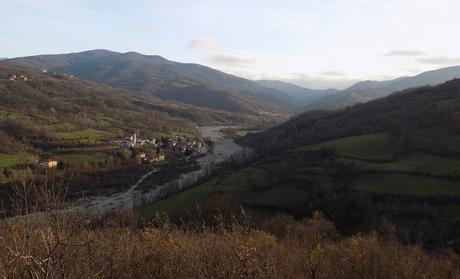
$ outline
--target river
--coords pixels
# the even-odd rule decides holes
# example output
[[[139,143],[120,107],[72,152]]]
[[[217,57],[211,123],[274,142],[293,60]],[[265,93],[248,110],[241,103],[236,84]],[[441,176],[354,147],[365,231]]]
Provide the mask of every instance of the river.
[[[141,206],[144,204],[154,202],[162,198],[164,198],[193,185],[193,184],[209,175],[211,170],[215,165],[224,161],[231,157],[239,156],[244,157],[251,153],[252,151],[237,144],[231,138],[226,138],[220,130],[231,126],[211,126],[209,127],[199,127],[202,138],[209,138],[214,142],[213,153],[206,152],[208,146],[205,146],[206,155],[197,159],[200,169],[192,172],[181,174],[179,178],[160,185],[148,185],[148,191],[142,191],[137,187],[150,176],[155,175],[156,169],[154,168],[143,176],[133,185],[129,186],[127,191],[108,196],[100,196],[83,199],[76,202],[69,210],[82,211],[97,216],[102,216],[108,213],[129,209]]]

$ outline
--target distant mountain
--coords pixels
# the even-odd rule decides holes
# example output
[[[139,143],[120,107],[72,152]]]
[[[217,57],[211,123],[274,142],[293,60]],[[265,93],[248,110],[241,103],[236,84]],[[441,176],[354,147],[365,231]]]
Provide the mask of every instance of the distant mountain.
[[[460,77],[460,66],[456,66],[425,72],[413,77],[403,77],[392,80],[382,81],[362,81],[346,89],[331,95],[326,96],[313,101],[305,106],[303,110],[333,109],[370,101],[376,99],[384,97],[394,92],[410,88],[428,85],[436,85]]]
[[[158,132],[193,131],[196,125],[233,125],[246,121],[248,117],[240,114],[195,107],[191,105],[172,103],[147,94],[129,91],[71,77],[67,75],[46,73],[33,69],[4,62],[0,62],[0,116],[0,123],[11,116],[15,120],[29,123],[33,128],[52,134],[76,130],[93,129],[111,132],[116,134],[118,130],[130,131],[137,130],[149,132]],[[18,75],[17,79],[12,81],[7,78],[13,75]],[[18,133],[18,138],[31,136],[30,135]],[[27,81],[19,77],[21,75],[27,76]],[[0,126],[0,139],[2,134]]]
[[[0,62],[0,111],[2,115],[0,119],[0,153],[15,153],[22,147],[26,146],[30,152],[39,153],[38,148],[48,148],[57,142],[63,134],[88,132],[103,135],[112,139],[117,137],[118,131],[131,132],[135,130],[148,132],[157,131],[165,132],[178,130],[182,131],[193,132],[194,126],[192,122],[179,117],[181,109],[177,107],[177,113],[167,110],[169,105],[163,101],[156,98],[82,80],[63,75],[42,73],[36,70]],[[11,80],[7,78],[13,75],[18,75],[17,80]]]
[[[323,90],[311,89],[303,87],[289,83],[276,80],[260,80],[256,81],[259,85],[277,90],[291,97],[293,102],[292,105],[301,108],[313,101],[326,96],[339,92],[339,90],[333,89],[327,89]]]
[[[373,101],[339,110],[307,111],[296,116],[278,126],[242,139],[241,143],[260,150],[264,155],[267,151],[284,150],[338,138],[373,133],[387,132],[401,137],[410,130],[438,127],[454,131],[460,131],[460,78],[435,86],[428,86],[406,90],[399,94],[395,94]],[[446,147],[446,143],[441,143]]]
[[[240,113],[253,114],[262,113],[281,114],[292,113],[294,110],[290,104],[290,97],[276,90],[263,87],[254,82],[218,71],[211,68],[196,64],[177,63],[155,55],[145,55],[134,52],[121,53],[104,50],[95,50],[78,53],[51,55],[43,55],[11,59],[7,62],[47,70],[51,72],[58,72],[72,74],[81,78],[107,84],[119,88],[137,91],[143,91],[165,100],[170,100],[201,107]]]

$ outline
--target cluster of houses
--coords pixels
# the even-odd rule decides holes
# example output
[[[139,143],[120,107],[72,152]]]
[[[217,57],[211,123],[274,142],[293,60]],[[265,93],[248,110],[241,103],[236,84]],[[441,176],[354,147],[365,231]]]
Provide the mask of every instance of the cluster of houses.
[[[149,164],[157,162],[160,162],[165,160],[165,155],[157,152],[155,153],[145,153],[147,152],[140,150],[142,151],[138,151],[138,153],[137,157],[141,163]]]
[[[180,135],[176,136],[162,137],[158,139],[138,139],[137,135],[135,132],[132,136],[113,142],[120,146],[129,148],[139,162],[147,164],[164,161],[166,159],[164,155],[166,151],[179,152],[186,156],[190,156],[194,154],[200,154],[202,151],[203,143],[200,141],[188,138]],[[58,159],[50,158],[39,162],[39,166],[52,169],[58,167]]]
[[[26,82],[31,80],[31,78],[25,75],[21,74],[12,74],[8,76],[8,78],[10,81],[14,81],[21,80]]]
[[[160,161],[164,160],[164,154],[162,158],[160,153],[165,153],[161,151],[167,151],[180,152],[187,156],[200,153],[202,149],[203,145],[200,141],[187,138],[187,137],[178,135],[176,136],[162,137],[158,139],[155,138],[151,139],[138,139],[136,132],[132,136],[113,142],[119,145],[119,146],[126,147],[137,150],[140,155],[144,154],[142,150],[144,145],[150,145],[154,149],[156,149],[155,157],[151,158],[147,158],[147,155],[139,157],[141,159],[146,158],[152,160],[156,160]]]
[[[11,81],[22,81],[27,82],[32,80],[30,77],[24,74],[20,74],[14,73],[7,76],[7,79]],[[52,73],[53,76],[62,76],[73,79],[74,77],[75,79],[74,75],[70,74],[63,73],[63,74],[56,73]],[[48,73],[48,71],[46,70],[42,70],[43,73]]]
[[[156,143],[156,139],[149,140],[147,139],[137,139],[137,135],[135,132],[132,136],[124,138],[125,139],[115,141],[113,142],[120,146],[125,147],[129,147],[133,148],[144,145],[145,144],[151,144],[155,145]]]
[[[74,75],[65,73],[60,73],[54,72],[52,73],[51,74],[51,75],[56,76],[62,76],[67,77],[72,79],[75,78]],[[42,73],[46,73],[45,74],[49,72],[45,69],[44,70],[43,68]]]

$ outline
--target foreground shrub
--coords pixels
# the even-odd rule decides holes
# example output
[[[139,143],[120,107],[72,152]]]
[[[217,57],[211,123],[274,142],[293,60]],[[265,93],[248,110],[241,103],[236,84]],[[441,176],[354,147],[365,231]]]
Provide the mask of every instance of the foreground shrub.
[[[200,225],[192,226],[175,226],[165,220],[140,228],[134,222],[107,222],[97,226],[87,220],[73,216],[49,215],[35,216],[33,220],[12,220],[2,222],[0,242],[0,275],[4,278],[227,278],[458,278],[458,268],[455,263],[455,255],[430,255],[418,246],[404,246],[393,240],[384,240],[375,234],[339,237],[332,223],[324,219],[321,214],[315,213],[311,219],[300,222],[288,217],[279,216],[256,226],[234,222],[213,226]]]

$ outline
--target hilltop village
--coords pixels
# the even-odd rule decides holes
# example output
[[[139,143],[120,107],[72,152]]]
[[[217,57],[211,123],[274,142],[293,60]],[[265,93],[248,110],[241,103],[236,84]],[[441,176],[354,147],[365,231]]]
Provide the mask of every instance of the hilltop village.
[[[32,81],[32,78],[26,74],[17,72],[9,74],[8,74],[5,76],[1,76],[0,78],[3,79],[11,81],[22,81],[27,82]],[[50,73],[45,69],[44,68],[41,72],[45,74],[49,74],[51,76],[59,78],[65,77],[67,78],[74,79],[75,77],[74,75],[65,73],[55,73],[57,72]]]

